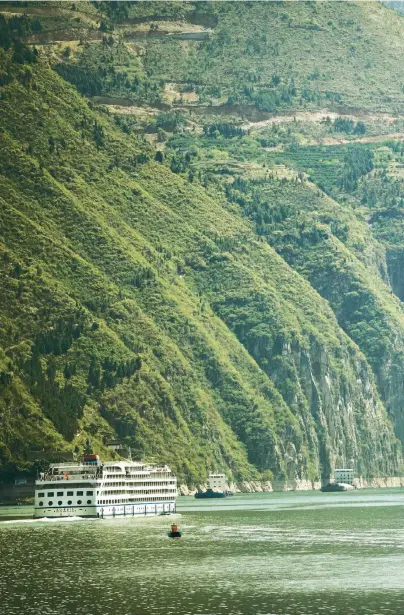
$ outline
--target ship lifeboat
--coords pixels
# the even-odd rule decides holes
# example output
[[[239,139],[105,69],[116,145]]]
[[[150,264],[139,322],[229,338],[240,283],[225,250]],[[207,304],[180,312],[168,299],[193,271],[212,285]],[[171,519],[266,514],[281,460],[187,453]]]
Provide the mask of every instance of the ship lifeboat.
[[[178,538],[182,536],[182,532],[180,531],[179,526],[175,523],[174,522],[171,526],[171,530],[168,534],[169,537],[172,538]]]

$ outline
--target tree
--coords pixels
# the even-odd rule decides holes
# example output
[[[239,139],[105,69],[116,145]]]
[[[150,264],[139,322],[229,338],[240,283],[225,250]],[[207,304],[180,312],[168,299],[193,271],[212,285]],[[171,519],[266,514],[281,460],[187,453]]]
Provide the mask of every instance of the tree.
[[[96,356],[92,356],[90,364],[89,369],[87,380],[90,388],[99,388],[101,375],[100,368],[95,357]]]
[[[358,121],[355,127],[354,132],[356,134],[365,134],[366,130],[366,127],[363,121]]]
[[[104,129],[96,120],[95,122],[93,131],[93,135],[95,143],[97,147],[97,149],[99,149],[104,146],[105,142],[105,134]]]

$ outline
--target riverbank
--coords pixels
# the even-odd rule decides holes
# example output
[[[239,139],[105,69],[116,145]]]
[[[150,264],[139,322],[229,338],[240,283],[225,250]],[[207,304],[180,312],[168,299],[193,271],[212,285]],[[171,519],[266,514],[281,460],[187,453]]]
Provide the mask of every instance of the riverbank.
[[[322,484],[326,484],[330,481],[312,481],[303,479],[292,481],[246,481],[231,483],[230,490],[234,493],[252,493],[300,491],[315,491],[321,489]],[[33,504],[34,500],[34,485],[24,485],[23,488],[13,485],[0,485],[0,506],[16,506],[20,505]],[[402,477],[383,477],[368,479],[362,477],[356,478],[354,484],[359,489],[377,489],[404,488],[404,476]],[[204,490],[208,487],[206,485],[190,486],[181,483],[178,488],[178,492],[180,496],[192,496],[199,490]]]
[[[272,492],[305,491],[320,490],[323,484],[326,484],[330,481],[311,481],[306,479],[291,481],[247,481],[232,483],[230,485],[230,490],[234,493],[251,493]],[[354,485],[359,489],[380,489],[399,488],[404,487],[404,477],[381,477],[368,479],[360,477],[354,480]],[[200,485],[196,488],[181,484],[178,488],[179,494],[184,496],[193,495],[199,490],[205,490],[207,485]]]

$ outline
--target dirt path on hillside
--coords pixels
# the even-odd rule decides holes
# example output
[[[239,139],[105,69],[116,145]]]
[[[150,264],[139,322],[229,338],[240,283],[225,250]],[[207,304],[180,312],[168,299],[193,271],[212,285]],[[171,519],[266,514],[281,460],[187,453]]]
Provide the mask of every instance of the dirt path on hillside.
[[[355,121],[372,121],[383,120],[387,122],[392,122],[404,116],[393,116],[387,113],[371,114],[360,113],[356,114],[350,114],[338,113],[326,109],[317,111],[291,112],[279,115],[274,115],[267,119],[256,122],[248,122],[241,126],[245,130],[258,129],[275,124],[279,124],[287,122],[298,122],[298,121],[318,123],[327,119],[334,120],[338,118],[351,119]]]
[[[240,127],[246,130],[258,130],[274,124],[297,122],[307,122],[318,123],[327,119],[334,120],[338,118],[352,119],[354,121],[384,121],[388,124],[392,124],[396,119],[404,119],[404,116],[394,116],[386,113],[372,114],[344,114],[324,110],[318,111],[293,112],[280,115],[274,115],[267,119],[258,121],[248,121]],[[167,83],[165,91],[166,99],[157,106],[145,105],[140,102],[116,97],[110,97],[96,96],[91,98],[97,103],[106,106],[115,113],[139,116],[152,116],[171,109],[189,108],[195,111],[202,108],[196,104],[172,106],[169,100],[180,93],[176,91],[173,83]],[[353,139],[349,139],[337,135],[337,133],[317,137],[307,141],[304,145],[342,145],[352,143],[371,143],[384,141],[389,139],[394,140],[404,139],[404,132],[389,132],[384,134],[358,137]],[[263,149],[269,151],[283,150],[282,145]],[[206,107],[211,113],[226,107]]]
[[[12,5],[11,2],[9,7],[0,7],[0,13],[11,16],[26,15],[41,17],[41,16],[46,17],[52,16],[53,17],[64,17],[68,19],[73,19],[79,17],[85,22],[96,28],[101,18],[97,13],[94,13],[83,11],[76,7],[75,11],[69,8],[53,7],[50,9],[46,7],[31,6],[21,2],[22,6]]]
[[[341,138],[325,137],[319,140],[320,143],[326,145],[334,145],[354,143],[371,143],[383,141],[391,139],[392,140],[397,140],[404,139],[404,133],[402,132],[400,133],[390,133],[374,136],[362,137],[351,140]]]
[[[399,132],[395,133],[389,133],[375,136],[361,137],[351,140],[342,138],[326,137],[309,140],[304,141],[304,146],[335,146],[348,144],[367,143],[372,143],[383,142],[389,140],[404,140],[404,132]],[[262,149],[268,152],[284,151],[284,147],[282,143],[272,147],[263,147]]]

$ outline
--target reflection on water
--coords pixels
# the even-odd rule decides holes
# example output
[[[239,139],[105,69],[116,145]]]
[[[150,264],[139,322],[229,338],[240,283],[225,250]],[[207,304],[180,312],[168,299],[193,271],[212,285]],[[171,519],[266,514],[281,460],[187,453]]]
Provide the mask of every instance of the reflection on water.
[[[18,523],[0,522],[0,611],[8,615],[60,615],[164,615],[248,615],[395,614],[404,613],[404,489],[336,494],[304,493],[242,495],[218,502],[206,502],[180,497],[178,507],[182,514],[181,525],[185,533],[181,540],[170,540],[166,535],[171,519],[164,517],[120,520],[34,521],[28,518]],[[20,509],[8,510],[0,508],[2,519],[21,513]]]

